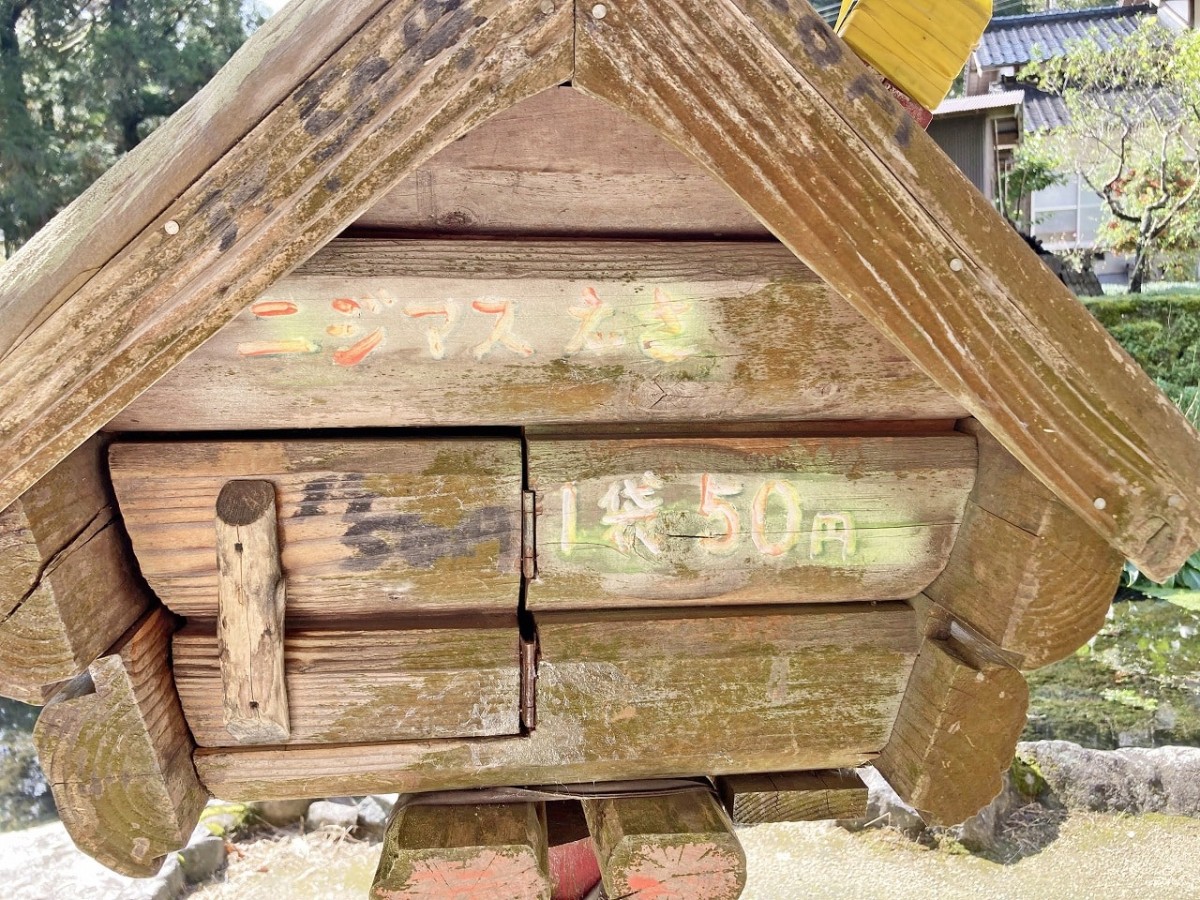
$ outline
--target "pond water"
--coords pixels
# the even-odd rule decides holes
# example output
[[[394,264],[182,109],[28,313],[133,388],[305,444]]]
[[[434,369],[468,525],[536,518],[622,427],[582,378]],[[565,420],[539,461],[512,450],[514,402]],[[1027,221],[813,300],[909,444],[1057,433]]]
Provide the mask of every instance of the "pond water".
[[[1031,692],[1029,723],[1024,740],[1061,739],[1104,750],[1125,746],[1200,745],[1200,613],[1160,599],[1121,600],[1113,605],[1108,621],[1094,640],[1072,657],[1028,675]]]
[[[37,762],[32,739],[32,729],[38,713],[38,708],[0,697],[0,832],[25,828],[56,818],[56,813],[51,793]]]

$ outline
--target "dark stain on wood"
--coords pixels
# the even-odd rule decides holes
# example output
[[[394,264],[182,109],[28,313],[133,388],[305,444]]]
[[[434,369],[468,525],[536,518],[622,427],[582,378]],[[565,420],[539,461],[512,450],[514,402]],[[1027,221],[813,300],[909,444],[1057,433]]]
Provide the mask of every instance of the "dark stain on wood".
[[[458,523],[448,526],[433,524],[421,515],[408,513],[354,514],[349,508],[343,520],[348,526],[342,539],[342,544],[354,552],[343,564],[349,571],[376,571],[385,557],[397,557],[413,568],[431,568],[442,559],[473,555],[481,541],[497,540],[501,547],[501,557],[507,559],[512,555],[510,522],[511,511],[503,507],[485,507],[467,513]],[[372,500],[358,502],[366,505],[369,513]]]
[[[384,76],[389,68],[389,63],[384,59],[375,55],[354,69],[351,78],[352,91],[357,95]]]

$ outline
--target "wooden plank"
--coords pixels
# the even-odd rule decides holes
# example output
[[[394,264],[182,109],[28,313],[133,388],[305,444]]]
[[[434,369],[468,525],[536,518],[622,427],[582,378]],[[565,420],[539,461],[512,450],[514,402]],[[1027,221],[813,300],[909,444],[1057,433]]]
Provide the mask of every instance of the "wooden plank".
[[[819,602],[902,599],[921,591],[945,567],[975,474],[975,447],[968,435],[892,438],[528,440],[529,482],[538,497],[538,578],[527,587],[530,609],[657,606],[676,603]]]
[[[559,784],[686,775],[838,768],[872,761],[890,733],[919,642],[916,615],[904,602],[728,609],[537,613],[541,650],[538,678],[538,726],[529,736],[478,741],[433,741],[330,747],[302,747],[198,751],[196,761],[204,784],[224,798],[264,799],[368,793],[385,790],[422,791],[522,784]]]
[[[0,283],[0,357],[45,320],[250,131],[385,4],[386,0],[295,0],[263,24],[204,88],[132,151],[120,159],[94,185],[25,244],[5,268]]]
[[[510,804],[439,806],[399,806],[389,822],[370,896],[375,900],[416,900],[420,898],[452,900],[469,897],[524,898],[550,899],[551,893],[544,803],[518,803]]]
[[[1166,577],[1200,545],[1200,440],[1179,412],[890,97],[875,74],[857,60],[804,0],[677,0],[669,5],[643,0],[612,0],[603,19],[583,13],[577,19],[575,85],[654,127],[744,199],[766,226],[988,428],[1006,448],[1083,519],[1151,576]]]
[[[853,771],[838,771],[735,775],[717,779],[717,787],[726,808],[736,825],[862,818],[867,812],[868,789]]]
[[[1019,735],[1025,724],[1028,690],[1021,673],[977,644],[972,646],[954,637],[948,639],[926,638],[921,648],[892,734],[875,765],[901,797],[915,808],[928,824],[949,825],[961,823],[981,809],[1000,792],[1003,774],[1011,765]]]
[[[292,276],[282,280],[115,419],[112,429],[165,431],[273,427],[376,427],[645,421],[674,422],[702,419],[909,419],[962,417],[964,411],[789,253],[777,244],[503,241],[408,241],[336,240]]]
[[[288,623],[299,626],[334,619],[341,625],[364,617],[455,610],[516,610],[520,576],[522,458],[518,440],[328,440],[238,441],[207,443],[118,443],[110,451],[111,471],[120,506],[144,577],[165,604],[180,615],[213,621],[217,615],[218,577],[212,510],[223,485],[232,478],[264,479],[277,491],[283,573],[288,582]]]
[[[746,885],[746,858],[730,821],[717,799],[707,791],[698,790],[662,797],[586,800],[582,801],[600,865],[604,888],[609,897],[653,897],[665,900],[737,900]]]
[[[103,441],[94,437],[0,514],[0,694],[37,705],[44,703],[57,684],[76,676],[110,647],[143,613],[150,601],[139,585],[114,509],[103,464]]]
[[[197,779],[191,758],[194,747],[174,690],[168,658],[170,636],[175,624],[168,612],[159,607],[144,618],[111,653],[97,660],[44,708],[35,727],[34,740],[60,816],[76,846],[109,868],[131,877],[147,877],[157,871],[166,855],[185,846],[208,798]]]
[[[290,710],[290,734],[276,743],[295,745],[478,737],[519,734],[520,669],[517,654],[518,633],[515,613],[492,618],[426,617],[403,629],[309,631],[289,628],[284,645],[284,669]],[[237,746],[239,741],[222,720],[218,647],[212,628],[190,625],[174,637],[174,674],[187,720],[199,747]]]
[[[546,5],[543,0],[392,0],[150,224],[146,224],[125,248],[0,360],[0,507],[4,507],[275,282],[355,219],[371,203],[441,147],[516,101],[567,80],[572,70],[571,4]]]
[[[225,728],[241,743],[276,743],[286,741],[290,735],[287,690],[284,681],[284,641],[286,582],[282,575],[278,541],[274,486],[267,481],[237,480],[226,483],[217,498],[215,523],[218,573],[217,645],[220,664]]]
[[[568,87],[550,89],[517,104],[440,151],[356,220],[356,227],[431,234],[630,236],[771,238],[769,233],[737,197],[647,126]]]
[[[1034,669],[1069,656],[1101,629],[1115,592],[1123,566],[1123,557],[1031,475],[979,425],[972,421],[961,426],[979,440],[980,469],[948,567],[926,590],[928,597],[1003,649],[1021,656],[1021,668]]]

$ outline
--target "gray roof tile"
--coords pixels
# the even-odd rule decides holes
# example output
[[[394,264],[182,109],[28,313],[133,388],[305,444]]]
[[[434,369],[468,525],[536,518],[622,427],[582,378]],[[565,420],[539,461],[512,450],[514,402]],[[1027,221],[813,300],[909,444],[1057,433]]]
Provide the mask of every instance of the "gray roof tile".
[[[1036,58],[1046,58],[1061,55],[1071,43],[1092,37],[1103,47],[1107,47],[1136,30],[1142,18],[1153,13],[1153,8],[1147,4],[1127,7],[1109,7],[993,18],[984,34],[977,52],[978,63],[982,68],[1022,65]]]

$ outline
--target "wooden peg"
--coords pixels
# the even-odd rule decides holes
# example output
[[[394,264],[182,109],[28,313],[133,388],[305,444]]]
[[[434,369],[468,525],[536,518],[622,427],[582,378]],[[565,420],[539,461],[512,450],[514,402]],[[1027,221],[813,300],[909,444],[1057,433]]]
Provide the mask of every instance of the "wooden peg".
[[[868,799],[866,787],[854,771],[844,770],[736,775],[717,779],[717,787],[727,810],[736,825],[860,818],[865,815]]]
[[[610,897],[653,897],[659,900],[733,900],[741,895],[746,883],[746,858],[727,814],[712,794],[699,790],[659,797],[583,800],[583,807],[600,865],[605,890]]]
[[[278,544],[274,485],[266,481],[237,480],[227,483],[221,491],[216,504],[216,537],[219,587],[218,648],[221,665],[225,727],[238,742],[252,744],[285,742],[290,734],[287,692],[284,677],[284,624],[286,593]]]
[[[191,762],[194,749],[173,685],[168,659],[170,638],[176,622],[161,606],[142,619],[109,654],[97,660],[44,707],[35,728],[34,741],[62,821],[77,847],[107,867],[130,877],[148,877],[157,871],[166,855],[185,846],[208,799]]]
[[[544,803],[515,803],[506,804],[427,806],[398,804],[387,827],[380,861],[371,891],[372,900],[391,900],[481,897],[547,899],[551,896]]]

